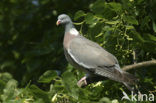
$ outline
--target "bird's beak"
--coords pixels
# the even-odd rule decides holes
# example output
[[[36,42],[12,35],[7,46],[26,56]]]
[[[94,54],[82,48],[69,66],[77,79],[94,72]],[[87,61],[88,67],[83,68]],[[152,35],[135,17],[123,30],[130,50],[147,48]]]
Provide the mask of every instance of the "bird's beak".
[[[61,21],[59,20],[57,20],[56,24],[57,26],[60,25]]]

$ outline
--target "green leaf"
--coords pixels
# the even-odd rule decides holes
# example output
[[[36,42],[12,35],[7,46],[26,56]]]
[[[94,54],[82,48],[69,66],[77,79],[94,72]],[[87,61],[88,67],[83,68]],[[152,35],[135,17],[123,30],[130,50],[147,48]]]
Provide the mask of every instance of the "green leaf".
[[[85,17],[86,24],[93,24],[97,22],[97,20],[92,13],[87,13],[87,15]]]
[[[30,91],[31,92],[32,92],[34,97],[37,99],[41,99],[46,103],[50,103],[50,100],[48,96],[48,93],[42,90],[35,85],[31,85],[29,89]]]
[[[80,10],[81,11],[76,12],[74,18],[74,20],[76,20],[80,18],[81,17],[85,16],[85,15],[84,11]]]
[[[104,34],[102,32],[100,33],[94,37],[97,37],[95,38],[102,36]]]
[[[110,6],[113,11],[120,12],[122,9],[122,7],[120,3],[112,2],[107,5],[111,5]]]
[[[77,83],[77,81],[75,77],[72,72],[64,72],[62,75],[64,85],[67,91],[68,95],[72,96],[73,98],[78,99],[79,93],[78,86],[76,85]]]
[[[105,8],[105,1],[103,0],[97,0],[95,3],[90,6],[91,11],[93,11],[95,13],[101,14],[105,11],[103,11]]]
[[[127,30],[134,29],[134,26],[127,25],[126,28]]]
[[[15,64],[14,63],[13,61],[7,61],[3,62],[0,66],[0,70],[1,68],[3,71],[4,68],[11,67]]]
[[[138,22],[135,17],[131,16],[123,16],[123,19],[129,23],[132,24],[138,25]]]
[[[117,20],[115,21],[107,21],[104,23],[114,25],[120,22]]]
[[[149,19],[152,19],[148,16],[144,16],[146,17],[143,17],[140,23],[140,29],[145,30],[149,30],[150,29],[150,25],[149,25],[151,20]]]
[[[7,83],[11,78],[12,80],[12,75],[10,73],[4,72],[6,73],[0,73],[0,80],[2,80]]]
[[[151,40],[156,42],[156,36],[149,34],[147,34],[148,38]]]
[[[7,101],[12,100],[16,99],[15,98],[18,94],[17,90],[16,89],[17,85],[17,81],[13,79],[12,79],[8,81],[6,85],[4,90],[2,91],[4,92],[1,96],[2,100],[6,102]]]
[[[136,31],[132,31],[134,35],[134,37],[133,38],[138,40],[142,42],[146,42],[145,41],[141,35],[137,32]]]
[[[153,29],[155,33],[156,31],[156,25],[154,21],[153,23]]]
[[[0,93],[2,93],[4,88],[5,88],[5,84],[7,83],[2,80],[0,80]]]
[[[40,77],[38,81],[38,82],[43,83],[49,83],[54,79],[58,76],[57,75],[56,71],[50,70],[47,71],[42,75]]]
[[[92,9],[90,10],[94,12],[93,13],[97,14],[97,16],[104,17],[106,19],[110,19],[118,15],[115,14],[117,14],[115,10],[116,7],[115,6],[117,5],[105,2],[105,0],[97,0],[90,8]],[[114,9],[113,7],[114,5]]]
[[[88,33],[91,39],[93,40],[97,37],[95,36],[102,32],[103,24],[104,23],[98,23],[95,25],[93,25],[93,28],[91,24],[90,29],[88,29]]]
[[[99,103],[112,103],[109,98],[103,97],[103,98],[99,100]]]

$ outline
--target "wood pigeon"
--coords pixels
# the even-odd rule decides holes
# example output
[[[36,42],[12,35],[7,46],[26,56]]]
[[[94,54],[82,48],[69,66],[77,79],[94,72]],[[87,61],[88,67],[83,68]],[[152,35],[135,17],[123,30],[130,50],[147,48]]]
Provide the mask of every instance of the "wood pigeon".
[[[58,16],[58,19],[56,23],[58,25],[64,25],[65,29],[64,39],[63,43],[64,49],[64,53],[66,58],[68,62],[76,68],[77,68],[85,72],[86,72],[86,76],[82,78],[82,79],[78,81],[78,86],[83,86],[88,85],[88,83],[87,79],[90,78],[98,78],[100,79],[96,81],[98,81],[104,78],[104,77],[123,83],[129,90],[133,90],[132,89],[129,85],[134,84],[137,78],[121,69],[115,56],[108,52],[96,43],[84,37],[78,32],[74,26],[72,21],[69,16],[65,14],[62,14]],[[83,85],[80,84],[83,83]]]

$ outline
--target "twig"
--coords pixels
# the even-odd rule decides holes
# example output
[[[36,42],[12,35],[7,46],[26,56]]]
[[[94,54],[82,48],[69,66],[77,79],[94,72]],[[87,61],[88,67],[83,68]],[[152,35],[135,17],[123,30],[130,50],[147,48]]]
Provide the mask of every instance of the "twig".
[[[151,61],[146,61],[134,64],[125,66],[122,68],[125,72],[126,71],[132,69],[143,67],[151,66],[156,65],[156,60],[149,60]]]

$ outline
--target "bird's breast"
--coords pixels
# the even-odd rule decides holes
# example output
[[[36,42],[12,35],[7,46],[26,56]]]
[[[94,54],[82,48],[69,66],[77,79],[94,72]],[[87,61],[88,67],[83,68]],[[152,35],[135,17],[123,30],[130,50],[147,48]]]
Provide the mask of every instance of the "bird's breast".
[[[77,36],[73,35],[71,35],[68,31],[66,34],[65,32],[63,44],[64,48],[68,49],[71,41],[73,39]]]

